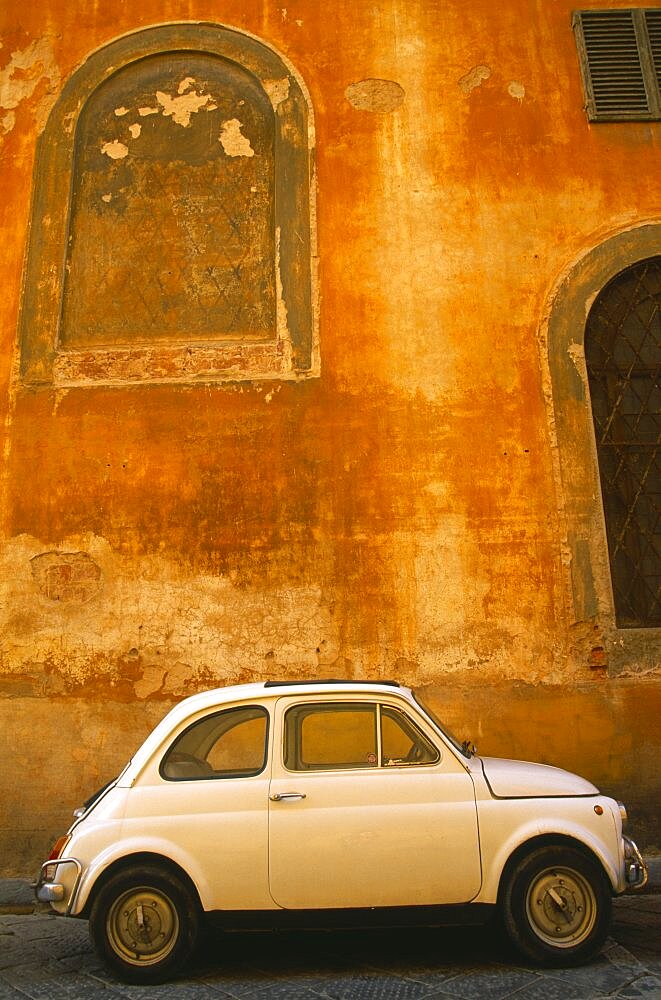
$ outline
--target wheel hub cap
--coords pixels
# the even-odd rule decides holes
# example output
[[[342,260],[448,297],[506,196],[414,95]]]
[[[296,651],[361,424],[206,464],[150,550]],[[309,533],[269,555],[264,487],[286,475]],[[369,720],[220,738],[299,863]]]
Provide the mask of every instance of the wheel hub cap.
[[[150,888],[136,888],[126,892],[115,901],[108,915],[108,938],[114,949],[124,960],[137,964],[150,964],[163,959],[175,945],[179,928],[179,921],[174,907],[165,894]]]
[[[540,939],[556,947],[566,947],[575,946],[587,937],[593,928],[596,917],[596,901],[594,892],[588,881],[578,872],[559,868],[543,870],[532,882],[526,898],[526,908],[531,927]]]

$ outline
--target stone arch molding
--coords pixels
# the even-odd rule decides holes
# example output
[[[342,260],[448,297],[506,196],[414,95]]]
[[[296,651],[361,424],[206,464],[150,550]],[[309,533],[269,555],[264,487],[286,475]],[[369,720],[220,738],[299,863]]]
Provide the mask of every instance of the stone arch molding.
[[[120,37],[92,53],[66,83],[38,141],[19,330],[22,382],[55,385],[296,379],[320,374],[316,314],[316,267],[313,112],[305,85],[288,62],[264,42],[241,31],[212,23],[182,22],[154,26]],[[162,209],[153,192],[160,189],[166,207]]]
[[[555,454],[556,479],[569,569],[570,609],[574,623],[593,623],[598,625],[605,645],[610,672],[616,673],[652,670],[661,665],[661,628],[617,629],[598,465],[584,348],[586,323],[592,304],[605,285],[629,266],[661,253],[661,222],[650,222],[616,234],[593,248],[571,267],[556,287],[548,314],[545,366],[549,377],[548,399]]]

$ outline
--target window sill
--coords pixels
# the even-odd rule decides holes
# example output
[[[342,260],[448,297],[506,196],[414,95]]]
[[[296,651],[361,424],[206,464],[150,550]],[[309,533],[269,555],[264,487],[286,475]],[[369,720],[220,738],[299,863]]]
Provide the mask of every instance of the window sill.
[[[319,375],[318,368],[300,369],[295,366],[290,345],[283,341],[264,343],[232,343],[209,345],[148,346],[60,351],[55,354],[50,371],[42,374],[37,369],[24,381],[36,383],[47,382],[61,387],[95,384],[142,384],[152,382],[197,383],[208,381],[230,381],[260,379],[292,379]]]

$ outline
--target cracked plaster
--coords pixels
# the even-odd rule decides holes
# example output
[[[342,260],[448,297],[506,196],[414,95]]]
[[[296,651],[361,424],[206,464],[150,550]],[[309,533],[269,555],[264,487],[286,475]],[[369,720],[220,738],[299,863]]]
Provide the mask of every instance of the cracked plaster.
[[[43,80],[48,82],[46,92],[41,94],[33,108],[33,113],[39,128],[41,129],[56,98],[62,76],[55,60],[50,40],[44,37],[32,41],[26,48],[12,52],[9,62],[0,72],[0,109],[6,112],[0,119],[5,135],[14,129],[16,122],[16,112],[24,102],[29,101],[38,91]]]

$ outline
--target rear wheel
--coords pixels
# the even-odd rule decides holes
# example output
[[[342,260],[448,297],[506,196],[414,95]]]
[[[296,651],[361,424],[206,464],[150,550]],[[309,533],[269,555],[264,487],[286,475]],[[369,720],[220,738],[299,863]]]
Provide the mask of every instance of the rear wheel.
[[[502,911],[505,927],[512,942],[525,956],[542,965],[577,965],[590,959],[599,951],[609,931],[612,905],[610,886],[599,863],[573,847],[542,847],[521,860],[511,874],[502,896]]]
[[[161,983],[181,968],[190,957],[195,947],[199,932],[200,918],[199,906],[193,894],[181,879],[166,870],[151,866],[127,869],[114,876],[100,890],[93,904],[90,916],[90,936],[96,952],[112,972],[125,981],[135,983]]]

